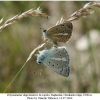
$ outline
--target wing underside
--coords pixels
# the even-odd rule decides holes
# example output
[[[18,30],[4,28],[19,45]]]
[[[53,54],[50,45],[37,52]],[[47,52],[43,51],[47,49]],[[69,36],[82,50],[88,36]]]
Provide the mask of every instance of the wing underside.
[[[47,34],[48,38],[49,38],[54,41],[63,42],[67,42],[71,36],[72,34],[72,30],[73,28],[72,23],[68,22],[69,23],[64,23],[50,28],[50,29],[47,30]]]
[[[48,58],[44,60],[43,64],[52,70],[59,74],[67,77],[68,76],[69,76],[70,69],[69,64],[69,60],[70,62],[69,57],[67,50],[65,48],[61,49],[63,48],[59,49],[56,49],[55,47],[55,49],[49,52],[50,56],[49,58],[48,56]]]

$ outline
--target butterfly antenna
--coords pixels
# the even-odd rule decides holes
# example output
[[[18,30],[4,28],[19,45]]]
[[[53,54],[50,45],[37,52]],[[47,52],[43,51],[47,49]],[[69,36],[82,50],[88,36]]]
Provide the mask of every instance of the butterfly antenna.
[[[47,19],[46,26],[46,30],[47,28],[49,16],[47,16],[46,21]]]
[[[41,68],[40,77],[41,75],[42,70]]]
[[[34,72],[34,75],[39,68],[40,68],[40,66],[38,67],[37,68]],[[40,77],[41,75],[42,70],[41,68]]]
[[[34,72],[34,75],[36,73],[39,68],[38,66],[37,68]]]

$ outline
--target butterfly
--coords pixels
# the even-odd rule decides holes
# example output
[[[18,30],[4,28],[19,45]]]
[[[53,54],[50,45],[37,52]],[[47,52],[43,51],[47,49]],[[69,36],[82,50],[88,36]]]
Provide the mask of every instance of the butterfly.
[[[52,41],[52,43],[56,46],[58,46],[57,42],[67,42],[70,38],[72,34],[72,32],[73,26],[71,22],[67,22],[65,23],[59,24],[55,26],[51,27],[47,30],[43,29],[42,32],[43,30],[43,37],[44,39],[48,39],[48,40]]]
[[[37,63],[40,64],[42,63],[49,68],[59,74],[63,76],[68,77],[69,76],[70,68],[69,61],[70,63],[69,55],[67,51],[66,47],[62,46],[64,47],[60,47],[56,48],[54,47],[52,48],[47,50],[47,49],[40,51],[39,50],[39,54],[36,54],[37,58]]]

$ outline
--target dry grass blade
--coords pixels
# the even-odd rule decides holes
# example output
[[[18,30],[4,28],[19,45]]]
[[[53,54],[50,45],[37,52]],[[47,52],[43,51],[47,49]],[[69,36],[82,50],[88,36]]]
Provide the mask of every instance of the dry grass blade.
[[[3,21],[3,17],[0,21],[0,25]]]
[[[20,69],[12,80],[7,87],[4,92],[5,93],[10,86],[19,74],[25,66],[29,60],[30,60],[37,50],[38,50],[44,46],[47,42],[46,40],[45,42],[40,45],[31,52],[28,58],[21,68]]]
[[[93,8],[96,7],[100,7],[100,2],[98,1],[99,2],[95,1],[97,2],[90,2],[84,5],[84,7],[78,10],[71,15],[69,19],[64,21],[64,22],[68,21],[72,21],[80,18],[81,17],[89,15],[93,13]]]
[[[9,19],[1,26],[0,27],[0,31],[1,31],[6,28],[6,27],[10,25],[14,22],[28,16],[40,16],[47,17],[47,16],[44,12],[43,14],[41,10],[39,6],[36,10],[32,9],[29,10],[24,12],[21,14],[15,16]]]

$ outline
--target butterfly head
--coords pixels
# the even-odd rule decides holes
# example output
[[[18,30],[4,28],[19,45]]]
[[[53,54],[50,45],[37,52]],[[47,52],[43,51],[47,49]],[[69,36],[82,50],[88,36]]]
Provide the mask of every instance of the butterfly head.
[[[43,38],[46,39],[48,39],[47,32],[47,30],[46,29],[42,29]]]
[[[37,58],[37,63],[40,64],[46,59],[47,55],[46,50],[42,50],[44,51],[39,51],[39,54],[36,54]]]
[[[40,28],[44,34],[45,32],[46,34],[47,30],[43,28]]]
[[[43,28],[42,32],[45,33],[48,31],[44,29]]]

